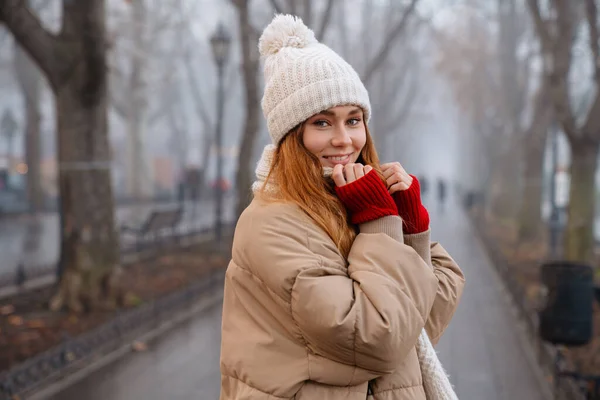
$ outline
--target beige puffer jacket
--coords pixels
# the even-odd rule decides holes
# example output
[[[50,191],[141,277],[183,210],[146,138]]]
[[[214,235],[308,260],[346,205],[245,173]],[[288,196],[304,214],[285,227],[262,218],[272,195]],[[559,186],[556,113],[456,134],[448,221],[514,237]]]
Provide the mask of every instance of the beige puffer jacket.
[[[415,343],[424,325],[434,345],[448,324],[457,306],[464,284],[462,271],[439,244],[429,244],[429,233],[401,236],[401,218],[390,216],[362,225],[346,261],[326,234],[295,205],[265,202],[256,198],[241,216],[236,227],[231,261],[226,274],[223,311],[221,357],[221,400],[266,400],[285,399],[308,400],[366,400],[369,382],[376,400],[421,400],[425,397]]]

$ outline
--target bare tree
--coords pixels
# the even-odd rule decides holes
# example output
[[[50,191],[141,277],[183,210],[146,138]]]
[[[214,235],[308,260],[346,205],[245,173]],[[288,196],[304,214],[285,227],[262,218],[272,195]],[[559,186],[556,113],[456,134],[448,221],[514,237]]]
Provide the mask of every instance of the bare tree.
[[[110,155],[107,130],[107,87],[105,17],[105,0],[71,1],[62,1],[62,25],[58,34],[54,34],[45,29],[38,18],[23,0],[5,0],[0,3],[0,19],[12,33],[21,46],[28,52],[45,74],[56,97],[59,166],[60,210],[66,221],[61,233],[64,247],[70,255],[60,283],[60,288],[51,305],[54,310],[66,305],[71,311],[80,312],[86,305],[90,307],[113,304],[116,299],[115,281],[119,263],[119,240],[114,224],[114,207],[110,172]]]
[[[242,71],[245,93],[246,115],[245,121],[240,144],[240,150],[236,175],[236,185],[238,189],[238,201],[235,215],[239,216],[249,203],[251,195],[250,190],[253,177],[252,159],[260,122],[260,99],[258,75],[260,62],[257,48],[258,42],[258,32],[251,22],[250,7],[251,0],[231,0],[237,10],[242,57]]]
[[[127,130],[126,186],[128,195],[134,198],[148,198],[153,196],[152,171],[148,163],[147,138],[148,127],[167,115],[170,104],[160,100],[168,96],[151,96],[151,93],[166,93],[173,80],[172,66],[181,54],[168,56],[160,52],[160,41],[171,31],[181,28],[181,13],[185,12],[183,8],[179,10],[179,0],[151,4],[155,7],[151,9],[148,0],[129,1],[129,7],[125,17],[120,16],[112,37],[114,42],[112,55],[113,63],[111,70],[110,81],[111,104],[117,112],[126,122]],[[153,71],[165,68],[154,78]]]
[[[535,48],[529,48],[525,56],[517,56],[523,45],[530,42],[531,25],[527,23],[527,12],[515,1],[498,1],[495,12],[481,17],[480,9],[466,14],[466,29],[455,36],[444,31],[438,36],[442,58],[438,69],[448,78],[462,109],[468,113],[474,127],[483,137],[486,157],[489,161],[488,210],[493,215],[518,222],[520,237],[524,241],[536,238],[541,229],[542,173],[546,137],[551,120],[551,107],[547,100],[548,80],[541,74],[532,71],[533,61],[540,57]],[[489,46],[495,37],[489,27],[490,20],[497,23],[497,50]],[[485,40],[473,39],[484,36]]]
[[[571,145],[572,159],[570,170],[571,182],[567,225],[565,239],[565,255],[568,259],[590,263],[593,259],[594,236],[593,231],[593,223],[595,215],[595,175],[597,168],[600,138],[600,54],[598,29],[598,5],[596,0],[585,0],[585,2],[576,2],[565,0],[555,0],[550,3],[550,15],[542,13],[537,0],[528,0],[528,5],[544,55],[544,65],[550,84],[550,94],[556,115]],[[576,110],[571,101],[571,90],[568,77],[573,64],[573,49],[577,34],[577,27],[586,23],[589,37],[588,45],[591,56],[595,95],[591,100],[584,115],[577,115]]]

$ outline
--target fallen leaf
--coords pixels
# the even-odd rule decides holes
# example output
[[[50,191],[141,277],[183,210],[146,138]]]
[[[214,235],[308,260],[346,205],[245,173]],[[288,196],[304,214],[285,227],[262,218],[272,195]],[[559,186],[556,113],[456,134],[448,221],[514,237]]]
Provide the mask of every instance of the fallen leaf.
[[[6,305],[1,307],[0,308],[0,315],[8,315],[14,313],[15,309],[13,305]]]
[[[26,325],[30,328],[36,329],[43,328],[46,326],[46,325],[43,320],[39,320],[39,319],[37,320],[30,320],[26,322]]]
[[[15,326],[19,326],[23,325],[24,321],[22,317],[18,316],[10,316],[8,319],[8,323]]]
[[[19,333],[19,338],[21,342],[25,342],[37,340],[41,337],[39,332],[35,331],[28,331],[20,334]]]
[[[141,352],[146,351],[148,348],[147,344],[143,342],[139,341],[135,341],[132,343],[132,347],[134,351]]]
[[[76,358],[74,353],[69,351],[65,354],[65,358],[67,362],[71,362],[72,361]]]

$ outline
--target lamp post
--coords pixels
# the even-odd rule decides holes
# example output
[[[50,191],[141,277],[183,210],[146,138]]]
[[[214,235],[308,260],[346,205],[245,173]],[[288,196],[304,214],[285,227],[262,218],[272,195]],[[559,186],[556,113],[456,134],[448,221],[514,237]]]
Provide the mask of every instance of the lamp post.
[[[559,130],[557,124],[553,123],[551,126],[551,169],[550,192],[550,203],[551,207],[550,220],[550,248],[552,257],[554,258],[558,257],[558,247],[560,224],[559,217],[559,211],[557,201],[557,184],[558,154],[558,140]]]
[[[8,148],[7,153],[9,160],[9,169],[13,168],[14,161],[13,148],[13,143],[18,126],[16,121],[10,109],[8,107],[4,112],[0,123],[0,127],[3,135],[6,139]]]
[[[215,239],[219,244],[222,240],[222,224],[223,202],[223,161],[222,126],[224,103],[224,69],[228,58],[231,41],[231,37],[222,23],[219,23],[217,29],[210,39],[213,54],[217,68],[218,75],[217,102],[216,139],[215,137],[217,166],[216,171],[217,175],[215,192],[216,210]]]
[[[16,132],[18,126],[16,121],[10,109],[6,109],[2,117],[1,126],[3,135],[5,136],[7,140],[8,154],[12,162],[13,154],[13,143]]]

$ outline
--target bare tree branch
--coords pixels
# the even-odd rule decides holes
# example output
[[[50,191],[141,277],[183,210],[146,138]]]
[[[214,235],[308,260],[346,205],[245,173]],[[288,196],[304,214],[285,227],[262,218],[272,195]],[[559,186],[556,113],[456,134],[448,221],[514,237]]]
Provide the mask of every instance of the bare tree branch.
[[[56,50],[60,43],[57,37],[45,29],[42,25],[39,19],[28,6],[25,0],[4,0],[0,2],[0,22],[4,22],[17,41],[30,55],[37,63],[47,76],[49,81],[52,85],[56,85],[58,77]]]
[[[190,83],[190,88],[195,104],[195,108],[198,114],[205,125],[211,127],[213,126],[213,122],[209,114],[199,89],[199,84],[196,77],[190,54],[188,53],[184,58],[184,65],[188,79]]]
[[[346,16],[346,3],[342,1],[337,9],[339,12],[338,17],[336,20],[336,25],[339,26],[340,32],[341,55],[344,59],[348,60],[350,56],[350,51],[348,35],[348,24]]]
[[[600,53],[599,40],[600,38],[598,24],[598,10],[594,0],[586,0],[586,13],[589,27],[590,45],[593,57],[593,64],[594,76],[596,83],[600,88]]]
[[[313,0],[304,0],[303,15],[303,20],[307,26],[311,27],[312,25],[312,21],[313,17],[312,10]]]
[[[331,16],[333,12],[333,7],[335,3],[335,0],[328,0],[319,28],[316,33],[316,37],[321,42],[330,24]]]
[[[270,0],[270,2],[272,6],[276,13],[280,14],[283,13],[283,10],[279,4],[277,0]]]
[[[297,1],[299,0],[288,0],[288,9],[290,14],[294,15],[298,15],[297,6]]]
[[[542,47],[544,50],[545,56],[552,40],[549,30],[547,28],[546,23],[541,15],[538,0],[527,0],[528,7],[534,23],[536,30],[541,42]]]
[[[404,31],[407,28],[410,18],[414,11],[419,0],[411,0],[411,3],[406,8],[401,18],[391,31],[388,34],[384,39],[382,46],[368,65],[362,77],[363,82],[367,85],[369,81],[373,78],[374,73],[379,69],[386,59],[395,41]]]

